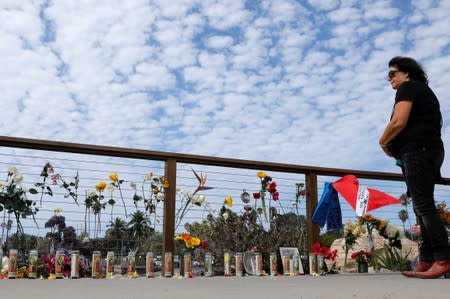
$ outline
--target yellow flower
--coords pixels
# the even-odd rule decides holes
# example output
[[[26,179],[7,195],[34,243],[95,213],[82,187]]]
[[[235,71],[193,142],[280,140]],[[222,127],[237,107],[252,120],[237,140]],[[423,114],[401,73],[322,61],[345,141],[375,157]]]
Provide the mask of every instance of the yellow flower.
[[[99,192],[103,192],[105,189],[107,185],[105,182],[101,181],[95,186],[97,191]]]
[[[62,208],[55,208],[54,211],[55,215],[59,215],[58,216],[62,213]]]
[[[163,176],[161,176],[160,179],[161,183],[162,181],[162,186],[164,189],[168,189],[170,185],[169,184],[168,180]]]
[[[113,192],[115,189],[116,188],[112,185],[108,185],[107,188],[107,189],[110,193],[114,193]]]
[[[370,222],[371,221],[375,220],[375,217],[373,215],[369,214],[365,214],[364,216],[365,220]]]
[[[257,173],[257,177],[261,178],[261,179],[267,176],[267,174],[263,171],[258,171]]]
[[[377,227],[377,230],[381,231],[382,230],[386,227],[387,223],[386,221],[382,220],[380,220]]]
[[[117,173],[110,173],[109,178],[110,180],[114,182],[118,182],[119,181],[119,177]]]
[[[233,204],[233,200],[231,196],[227,196],[224,201],[224,204],[228,206],[230,208],[231,208]]]

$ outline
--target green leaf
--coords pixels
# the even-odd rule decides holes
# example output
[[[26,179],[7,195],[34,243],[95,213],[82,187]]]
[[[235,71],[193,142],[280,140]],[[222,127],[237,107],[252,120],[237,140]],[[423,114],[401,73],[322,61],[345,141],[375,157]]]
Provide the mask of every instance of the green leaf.
[[[30,188],[29,191],[31,194],[38,194],[38,191],[36,189],[32,188]]]

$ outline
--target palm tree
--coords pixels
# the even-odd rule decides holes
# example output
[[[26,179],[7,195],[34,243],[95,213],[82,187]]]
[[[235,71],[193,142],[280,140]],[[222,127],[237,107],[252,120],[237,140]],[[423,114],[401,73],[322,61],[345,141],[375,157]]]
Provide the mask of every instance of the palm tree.
[[[127,223],[122,219],[118,217],[117,217],[108,225],[109,229],[106,232],[106,236],[111,239],[116,241],[116,252],[118,248],[118,242],[123,239],[127,231]]]
[[[405,230],[405,224],[406,220],[410,219],[409,218],[408,211],[405,209],[403,209],[399,211],[398,215],[400,219],[402,221],[403,227],[404,232]]]
[[[145,235],[151,232],[150,226],[150,222],[148,217],[144,212],[140,211],[135,212],[131,214],[131,219],[128,224],[132,237],[137,241],[139,247],[140,242]]]

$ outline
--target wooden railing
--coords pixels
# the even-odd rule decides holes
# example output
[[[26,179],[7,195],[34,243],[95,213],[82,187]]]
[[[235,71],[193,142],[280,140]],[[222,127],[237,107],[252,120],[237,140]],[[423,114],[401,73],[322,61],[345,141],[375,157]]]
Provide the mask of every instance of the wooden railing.
[[[337,177],[352,174],[362,179],[368,179],[394,181],[403,181],[403,177],[399,174],[394,173],[376,172],[347,169],[340,169],[288,164],[226,158],[166,152],[85,144],[42,140],[0,136],[0,146],[8,147],[83,154],[87,154],[161,161],[165,161],[165,175],[171,185],[166,192],[163,211],[163,252],[174,252],[174,245],[176,196],[177,163],[184,163],[244,169],[248,169],[305,174],[305,186],[308,191],[306,198],[307,238],[308,247],[319,239],[320,227],[312,222],[312,215],[318,201],[317,176],[332,176]],[[446,184],[450,183],[450,179],[446,178]]]

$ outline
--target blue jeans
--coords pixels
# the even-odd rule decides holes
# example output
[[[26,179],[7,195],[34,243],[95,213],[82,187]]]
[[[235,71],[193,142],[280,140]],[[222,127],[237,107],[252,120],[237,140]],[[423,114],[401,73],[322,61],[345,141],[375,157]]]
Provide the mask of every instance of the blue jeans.
[[[413,151],[406,152],[401,154],[401,159],[403,163],[403,168],[406,183],[411,197],[415,214],[421,230],[421,238],[419,246],[420,260],[424,261],[443,260],[450,260],[450,247],[448,241],[448,234],[444,224],[438,212],[434,199],[434,191],[435,183],[440,177],[440,169],[444,159],[444,149],[429,149],[425,147],[420,147]]]

